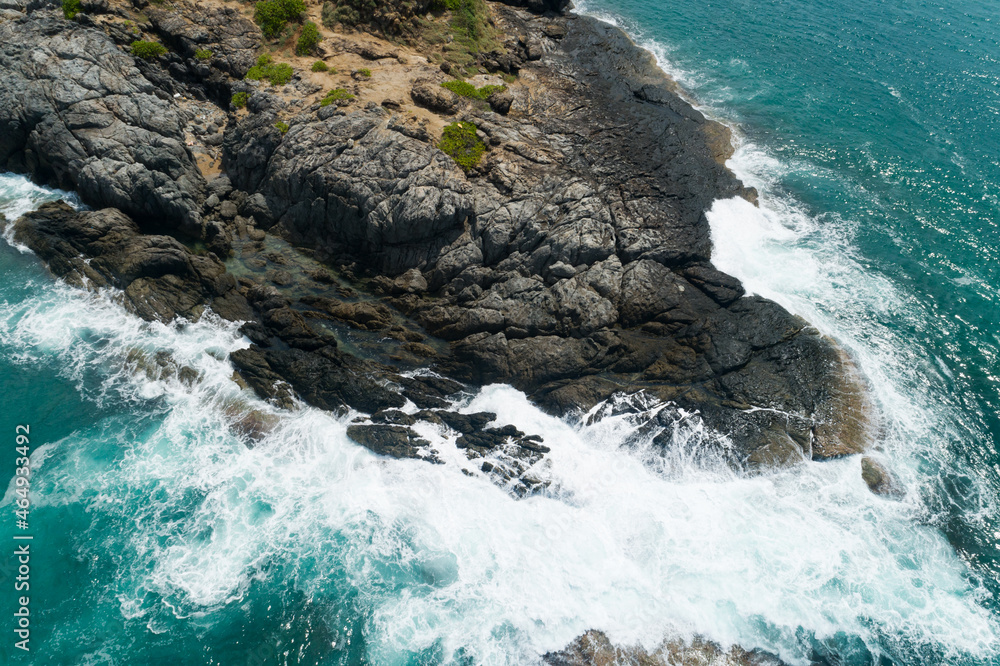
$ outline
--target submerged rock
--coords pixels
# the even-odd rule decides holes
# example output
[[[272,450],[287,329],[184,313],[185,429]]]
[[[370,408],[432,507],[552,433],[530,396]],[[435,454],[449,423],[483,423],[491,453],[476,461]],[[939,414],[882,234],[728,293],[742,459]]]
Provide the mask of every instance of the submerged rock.
[[[861,461],[861,470],[862,478],[871,491],[875,494],[892,498],[902,497],[905,493],[893,475],[880,463],[870,456],[862,456]]]

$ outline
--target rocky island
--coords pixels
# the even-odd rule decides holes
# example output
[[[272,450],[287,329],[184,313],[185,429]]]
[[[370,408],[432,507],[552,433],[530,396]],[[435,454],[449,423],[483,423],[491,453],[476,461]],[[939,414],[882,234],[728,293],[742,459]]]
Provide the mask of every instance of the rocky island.
[[[462,414],[450,407],[461,392],[490,383],[511,383],[548,412],[589,421],[657,405],[647,426],[658,445],[669,449],[673,424],[694,419],[719,436],[704,441],[735,468],[749,471],[862,452],[877,437],[877,425],[863,379],[846,353],[807,322],[760,296],[747,295],[738,280],[715,269],[706,211],[717,198],[757,198],[724,165],[733,150],[728,129],[694,109],[651,56],[615,27],[569,12],[561,0],[393,0],[377,6],[359,2],[150,2],[146,0],[0,0],[0,167],[79,194],[87,210],[55,202],[7,223],[15,241],[31,248],[58,277],[83,288],[114,288],[124,305],[146,320],[196,319],[208,313],[241,324],[250,346],[231,355],[236,381],[289,410],[301,401],[324,410],[360,413],[347,435],[379,454],[440,462],[440,456],[411,427],[425,421],[455,432],[471,468],[521,497],[545,490],[531,470],[547,454],[543,433],[524,433],[486,413]],[[617,651],[598,634],[547,658],[552,663],[601,663]],[[243,415],[233,425],[251,444],[268,426]],[[866,466],[872,488],[888,488],[883,469]],[[731,663],[770,663],[751,653],[726,656]]]

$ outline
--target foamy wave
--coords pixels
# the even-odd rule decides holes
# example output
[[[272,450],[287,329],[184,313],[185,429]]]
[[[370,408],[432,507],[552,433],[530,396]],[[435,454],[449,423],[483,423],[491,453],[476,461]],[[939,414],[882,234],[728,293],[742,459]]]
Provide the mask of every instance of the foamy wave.
[[[796,663],[809,657],[797,634],[803,626],[819,641],[841,632],[862,637],[875,649],[881,634],[897,635],[914,644],[940,643],[962,655],[995,647],[993,622],[976,604],[961,562],[937,531],[919,524],[917,503],[886,501],[869,493],[854,458],[748,478],[679,457],[667,472],[650,464],[651,450],[634,439],[637,421],[609,416],[588,427],[546,415],[510,386],[489,386],[457,406],[464,411],[496,411],[504,421],[545,436],[553,493],[517,501],[484,479],[463,475],[460,466],[380,458],[353,444],[345,435],[350,416],[339,419],[309,407],[291,413],[274,410],[234,384],[223,354],[245,344],[230,326],[217,321],[171,326],[142,323],[108,300],[51,287],[15,313],[11,305],[0,316],[1,343],[28,363],[60,358],[74,377],[93,370],[79,388],[138,410],[160,414],[137,433],[120,417],[109,417],[99,429],[56,441],[36,462],[36,489],[42,505],[78,504],[97,516],[90,539],[79,539],[84,556],[105,556],[108,546],[121,551],[118,595],[122,616],[165,632],[176,620],[207,622],[239,605],[255,582],[294,590],[319,603],[355,595],[356,612],[370,618],[366,633],[368,655],[376,663],[396,663],[438,645],[446,657],[462,650],[478,663],[525,663],[564,645],[585,629],[600,627],[618,642],[654,645],[666,634],[703,634],[718,641],[772,650]],[[133,349],[163,350],[198,373],[192,384],[137,369],[117,373],[114,366]],[[251,449],[231,430],[228,408],[236,401],[279,415],[277,426]],[[101,535],[108,525],[130,526],[115,545]],[[440,450],[454,445],[430,429],[425,433]]]

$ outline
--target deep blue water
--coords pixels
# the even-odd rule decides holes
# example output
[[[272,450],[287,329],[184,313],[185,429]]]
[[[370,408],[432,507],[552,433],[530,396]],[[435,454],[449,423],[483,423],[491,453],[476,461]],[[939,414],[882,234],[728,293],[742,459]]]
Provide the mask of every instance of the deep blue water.
[[[863,485],[856,457],[746,479],[692,455],[663,460],[652,449],[620,447],[634,424],[613,419],[587,429],[549,418],[507,387],[488,387],[461,408],[496,411],[525,431],[546,433],[552,494],[517,502],[486,480],[461,474],[461,454],[437,432],[424,432],[453,464],[379,460],[345,438],[346,422],[307,408],[288,413],[268,407],[234,384],[225,353],[246,344],[231,327],[210,320],[187,326],[148,325],[126,314],[109,295],[88,295],[55,283],[32,256],[0,243],[0,475],[14,475],[14,425],[31,424],[33,503],[28,531],[15,527],[13,481],[0,507],[0,542],[13,550],[13,534],[32,534],[31,654],[13,649],[12,622],[0,635],[0,662],[50,664],[523,664],[595,627],[619,641],[654,646],[665,636],[701,634],[722,643],[764,648],[795,664],[992,664],[1000,654],[998,524],[1000,405],[1000,50],[998,5],[961,1],[946,6],[912,2],[743,2],[677,3],[589,0],[580,9],[615,21],[654,51],[703,111],[734,126],[739,146],[730,166],[762,192],[760,210],[740,201],[717,202],[710,215],[718,265],[811,321],[855,353],[888,426],[873,452],[907,488],[903,501],[875,497]],[[37,189],[16,176],[0,175],[0,210],[12,216],[58,194]],[[250,449],[229,426],[252,409],[275,417],[272,434]],[[161,352],[200,375],[192,385],[154,369]],[[10,619],[15,598],[8,566],[0,571],[0,610]],[[696,424],[678,428],[676,437],[695,449],[701,433]]]

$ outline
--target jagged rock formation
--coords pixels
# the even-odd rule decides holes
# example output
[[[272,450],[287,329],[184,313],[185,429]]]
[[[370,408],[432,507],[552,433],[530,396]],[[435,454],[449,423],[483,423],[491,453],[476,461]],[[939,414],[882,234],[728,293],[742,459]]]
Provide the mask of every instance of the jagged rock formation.
[[[236,281],[215,256],[197,256],[170,236],[142,234],[137,224],[118,210],[111,208],[80,213],[61,201],[44,205],[14,222],[14,240],[30,248],[47,264],[53,273],[74,285],[96,289],[112,286],[121,290],[126,306],[144,319],[151,321],[169,321],[177,317],[197,319],[208,304],[220,316],[233,320],[244,320],[252,315],[246,300],[238,291]]]
[[[543,662],[551,666],[782,666],[783,662],[772,655],[759,650],[747,651],[735,645],[726,651],[716,643],[699,638],[688,641],[677,639],[666,641],[652,652],[639,647],[622,647],[613,644],[603,632],[591,630],[582,635],[561,651],[543,655]]]
[[[78,191],[85,202],[96,207],[113,206],[144,222],[161,222],[199,234],[205,181],[184,141],[183,128],[187,118],[174,100],[140,74],[132,57],[121,52],[102,31],[81,26],[38,12],[0,23],[0,122],[0,168],[28,174],[41,183]]]
[[[391,112],[379,107],[350,112],[298,114],[284,136],[273,127],[281,106],[266,93],[255,94],[255,112],[226,130],[224,161],[235,187],[257,195],[256,223],[338,263],[390,278],[417,270],[428,286],[391,301],[431,334],[450,342],[453,353],[436,366],[451,376],[473,383],[510,382],[555,412],[585,409],[617,392],[645,391],[701,413],[709,425],[734,436],[745,460],[763,465],[848,452],[862,444],[845,443],[839,413],[844,406],[859,412],[854,440],[865,438],[865,405],[843,399],[855,381],[846,358],[805,322],[764,298],[746,297],[739,282],[710,265],[711,245],[705,211],[716,197],[753,196],[720,164],[730,150],[727,133],[678,97],[649,54],[635,46],[619,30],[585,17],[539,20],[507,10],[508,31],[543,45],[543,57],[518,64],[538,82],[530,88],[516,88],[512,114],[506,117],[467,103],[459,116],[475,123],[491,148],[481,165],[468,175],[432,145],[405,134]]]

